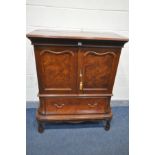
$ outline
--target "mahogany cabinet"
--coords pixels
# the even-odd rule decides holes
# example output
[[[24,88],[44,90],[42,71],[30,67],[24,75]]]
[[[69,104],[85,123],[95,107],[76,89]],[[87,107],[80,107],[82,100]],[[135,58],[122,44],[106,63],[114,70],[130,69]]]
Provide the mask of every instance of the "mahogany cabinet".
[[[115,34],[107,33],[94,33],[82,32],[60,31],[40,30],[36,30],[26,35],[34,46],[35,56],[39,89],[39,94],[40,104],[36,114],[36,116],[38,123],[38,131],[43,132],[44,127],[44,123],[49,122],[59,122],[63,121],[74,122],[101,120],[106,120],[105,130],[109,130],[110,126],[110,121],[112,118],[112,113],[110,103],[113,87],[121,50],[123,46],[128,40],[128,39]]]

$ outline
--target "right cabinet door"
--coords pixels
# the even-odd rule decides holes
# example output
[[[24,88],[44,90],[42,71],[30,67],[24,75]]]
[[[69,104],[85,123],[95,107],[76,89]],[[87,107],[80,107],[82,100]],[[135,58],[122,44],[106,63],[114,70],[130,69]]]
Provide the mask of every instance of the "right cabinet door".
[[[98,94],[107,93],[111,94],[112,92],[113,86],[117,68],[121,50],[120,48],[83,48],[85,47],[81,48],[80,47],[78,59],[79,67],[79,93],[90,94]]]

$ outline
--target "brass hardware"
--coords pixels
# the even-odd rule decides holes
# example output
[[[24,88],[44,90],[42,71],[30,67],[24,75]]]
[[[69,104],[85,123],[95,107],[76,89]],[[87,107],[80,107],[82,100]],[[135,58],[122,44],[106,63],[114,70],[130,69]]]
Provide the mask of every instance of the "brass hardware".
[[[81,80],[80,85],[80,90],[84,89],[83,88],[83,84]]]
[[[91,107],[94,107],[98,105],[98,103],[94,102],[96,103],[89,103],[87,104]]]
[[[80,90],[84,89],[83,88],[82,75],[82,71],[80,69],[80,76],[79,74],[80,78]]]
[[[56,104],[55,102],[54,106],[56,106],[57,108],[61,108],[65,105],[63,103],[61,104]]]
[[[82,79],[82,71],[80,69],[80,76]]]

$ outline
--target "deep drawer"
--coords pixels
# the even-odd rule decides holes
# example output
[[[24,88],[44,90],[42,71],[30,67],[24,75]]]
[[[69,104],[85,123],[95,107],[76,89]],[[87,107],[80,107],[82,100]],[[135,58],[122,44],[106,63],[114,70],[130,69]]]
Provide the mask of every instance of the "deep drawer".
[[[108,98],[44,98],[44,102],[46,109],[46,114],[94,114],[105,113],[109,112],[110,108],[109,107],[109,102]]]

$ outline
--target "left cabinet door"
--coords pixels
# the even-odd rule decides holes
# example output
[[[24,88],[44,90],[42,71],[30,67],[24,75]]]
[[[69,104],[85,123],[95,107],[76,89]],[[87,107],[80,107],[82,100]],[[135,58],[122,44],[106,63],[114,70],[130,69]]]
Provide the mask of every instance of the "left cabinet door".
[[[39,92],[43,94],[51,94],[49,93],[56,94],[69,94],[76,93],[77,89],[77,79],[77,53],[78,49],[75,47],[71,47],[45,46],[37,46],[37,45],[33,48],[35,48],[35,54],[37,71],[39,87]]]

